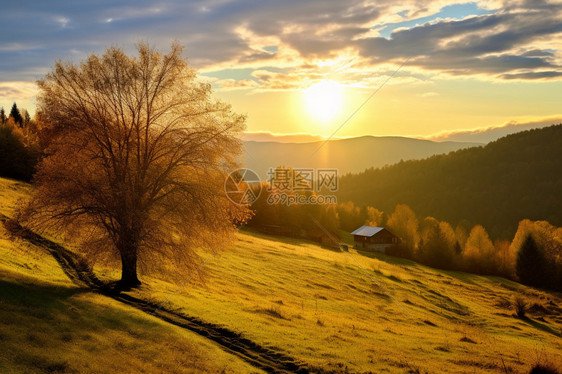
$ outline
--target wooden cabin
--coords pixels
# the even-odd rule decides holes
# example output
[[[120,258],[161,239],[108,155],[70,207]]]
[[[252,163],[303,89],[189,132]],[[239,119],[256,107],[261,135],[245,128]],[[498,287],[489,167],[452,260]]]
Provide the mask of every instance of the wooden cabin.
[[[351,233],[354,237],[354,248],[362,250],[369,250],[383,252],[389,247],[400,242],[400,239],[395,235],[384,227],[362,226]]]

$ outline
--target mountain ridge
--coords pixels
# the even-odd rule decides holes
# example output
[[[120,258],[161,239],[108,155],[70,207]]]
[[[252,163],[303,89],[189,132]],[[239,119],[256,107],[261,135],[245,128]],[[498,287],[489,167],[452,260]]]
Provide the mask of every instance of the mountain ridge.
[[[245,141],[246,151],[243,161],[246,167],[253,170],[263,177],[272,168],[280,166],[289,166],[295,168],[324,168],[337,169],[341,175],[349,173],[359,172],[372,167],[379,167],[395,163],[404,160],[418,159],[449,152],[465,148],[482,146],[482,143],[452,142],[453,141],[437,142],[430,140],[396,136],[386,136],[380,137],[369,135],[359,137],[300,143],[286,143],[270,141]]]

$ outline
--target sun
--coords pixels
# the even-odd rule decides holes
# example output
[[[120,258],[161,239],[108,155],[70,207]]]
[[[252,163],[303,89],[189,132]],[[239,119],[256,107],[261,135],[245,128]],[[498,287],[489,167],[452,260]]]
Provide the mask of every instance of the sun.
[[[307,108],[310,113],[317,118],[323,121],[327,121],[331,119],[339,112],[342,102],[342,93],[343,89],[342,85],[337,82],[329,80],[325,80],[312,85],[304,90],[304,96]]]

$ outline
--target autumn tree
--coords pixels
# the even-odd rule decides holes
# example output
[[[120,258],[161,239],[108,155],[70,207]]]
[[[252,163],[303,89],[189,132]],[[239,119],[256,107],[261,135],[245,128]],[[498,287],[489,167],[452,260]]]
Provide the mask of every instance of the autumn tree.
[[[417,250],[420,236],[419,233],[419,221],[415,214],[409,206],[405,204],[400,204],[396,206],[395,210],[388,220],[387,225],[391,231],[401,239],[402,244],[407,252],[406,255],[412,256],[415,252]]]
[[[367,219],[366,217],[365,225],[376,226],[381,226],[383,225],[384,217],[384,212],[381,211],[373,207],[367,205],[366,209],[366,213]]]
[[[466,242],[463,254],[463,258],[469,271],[486,274],[495,274],[498,267],[498,259],[496,255],[496,249],[487,232],[484,227],[480,225],[475,225],[471,231]]]
[[[340,226],[343,230],[352,231],[365,224],[365,217],[361,208],[350,201],[338,204],[337,209],[338,214],[339,218]]]
[[[317,215],[313,218],[317,219],[320,224],[323,228],[331,233],[337,233],[339,228],[339,221],[336,206],[333,204],[327,204],[325,205],[318,205],[319,209],[317,209]],[[335,235],[331,235],[334,237],[335,239]]]
[[[511,245],[512,252],[517,253],[529,235],[532,235],[538,246],[544,249],[548,259],[552,262],[556,262],[559,258],[562,262],[562,228],[556,227],[545,221],[533,221],[526,219],[519,222],[518,228]]]
[[[20,111],[22,124],[25,127],[27,127],[31,121],[31,117],[29,113],[26,109],[23,109]]]
[[[0,109],[0,124],[4,124],[7,120],[7,119],[4,108],[2,106]]]
[[[439,227],[444,241],[448,248],[453,249],[455,254],[457,254],[456,250],[457,248],[458,242],[455,231],[449,223],[445,221],[441,221],[440,223],[439,221]]]
[[[92,55],[79,65],[58,61],[53,70],[39,81],[38,114],[50,129],[50,142],[35,178],[36,192],[20,216],[23,223],[42,229],[60,229],[79,238],[85,256],[93,262],[104,259],[120,262],[122,276],[117,286],[127,288],[139,285],[138,269],[167,268],[172,264],[184,271],[197,271],[199,248],[214,248],[231,236],[237,222],[247,219],[249,209],[233,204],[226,198],[223,187],[227,172],[235,166],[242,144],[237,135],[244,129],[245,117],[231,113],[230,107],[212,98],[210,85],[198,82],[195,72],[181,56],[182,48],[174,44],[168,54],[162,54],[142,43],[135,57],[127,56],[120,48],[110,48],[102,55]]]

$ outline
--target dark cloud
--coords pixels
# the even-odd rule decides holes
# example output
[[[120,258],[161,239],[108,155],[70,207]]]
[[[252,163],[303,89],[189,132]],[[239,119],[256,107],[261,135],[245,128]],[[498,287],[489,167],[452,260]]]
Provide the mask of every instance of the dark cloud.
[[[503,72],[516,70],[519,69],[546,68],[555,67],[546,58],[530,57],[506,54],[497,56],[477,57],[458,57],[445,52],[440,52],[432,55],[415,60],[412,64],[428,69],[445,71],[454,75],[487,74],[498,74]]]
[[[327,58],[335,56],[343,49],[352,49],[372,64],[401,61],[411,57],[409,65],[459,75],[485,74],[504,79],[558,78],[562,69],[558,54],[543,45],[534,45],[535,41],[560,37],[562,30],[562,4],[540,0],[508,1],[504,8],[493,13],[459,20],[437,19],[419,26],[394,30],[389,38],[373,36],[371,28],[381,27],[392,14],[396,2],[385,0],[374,3],[361,0],[292,0],[276,1],[272,0],[142,1],[46,1],[38,0],[24,6],[18,2],[4,3],[0,15],[0,73],[3,80],[36,80],[58,59],[78,61],[93,52],[100,53],[109,45],[116,44],[132,52],[135,43],[144,40],[164,49],[174,38],[186,46],[186,53],[195,67],[207,67],[217,64],[273,64],[286,48],[292,48],[303,58],[299,61],[283,61],[283,66],[293,62],[295,70],[309,58]],[[438,9],[434,0],[412,1],[408,12],[399,12],[412,20],[418,14],[427,16],[429,9]],[[259,38],[273,38],[278,41],[279,52],[271,54],[252,47],[252,35]],[[251,35],[246,38],[237,32],[242,27]]]
[[[391,39],[373,38],[360,41],[360,48],[364,56],[372,56],[373,61],[384,61],[399,58],[412,58],[411,65],[427,69],[446,71],[455,74],[492,74],[505,73],[519,69],[544,68],[561,68],[560,63],[554,61],[552,52],[535,49],[531,52],[519,55],[513,54],[512,49],[523,46],[544,35],[552,35],[562,32],[562,25],[556,15],[548,15],[544,17],[528,16],[520,14],[507,14],[489,15],[458,21],[443,21],[394,32]],[[494,32],[495,27],[501,27],[503,31]]]
[[[511,80],[515,79],[528,80],[542,79],[551,78],[562,77],[562,71],[541,71],[539,72],[527,72],[523,73],[503,74],[500,77],[503,79]]]
[[[537,49],[533,49],[522,54],[522,56],[541,57],[554,57],[554,55],[552,52],[548,51],[541,50]]]

